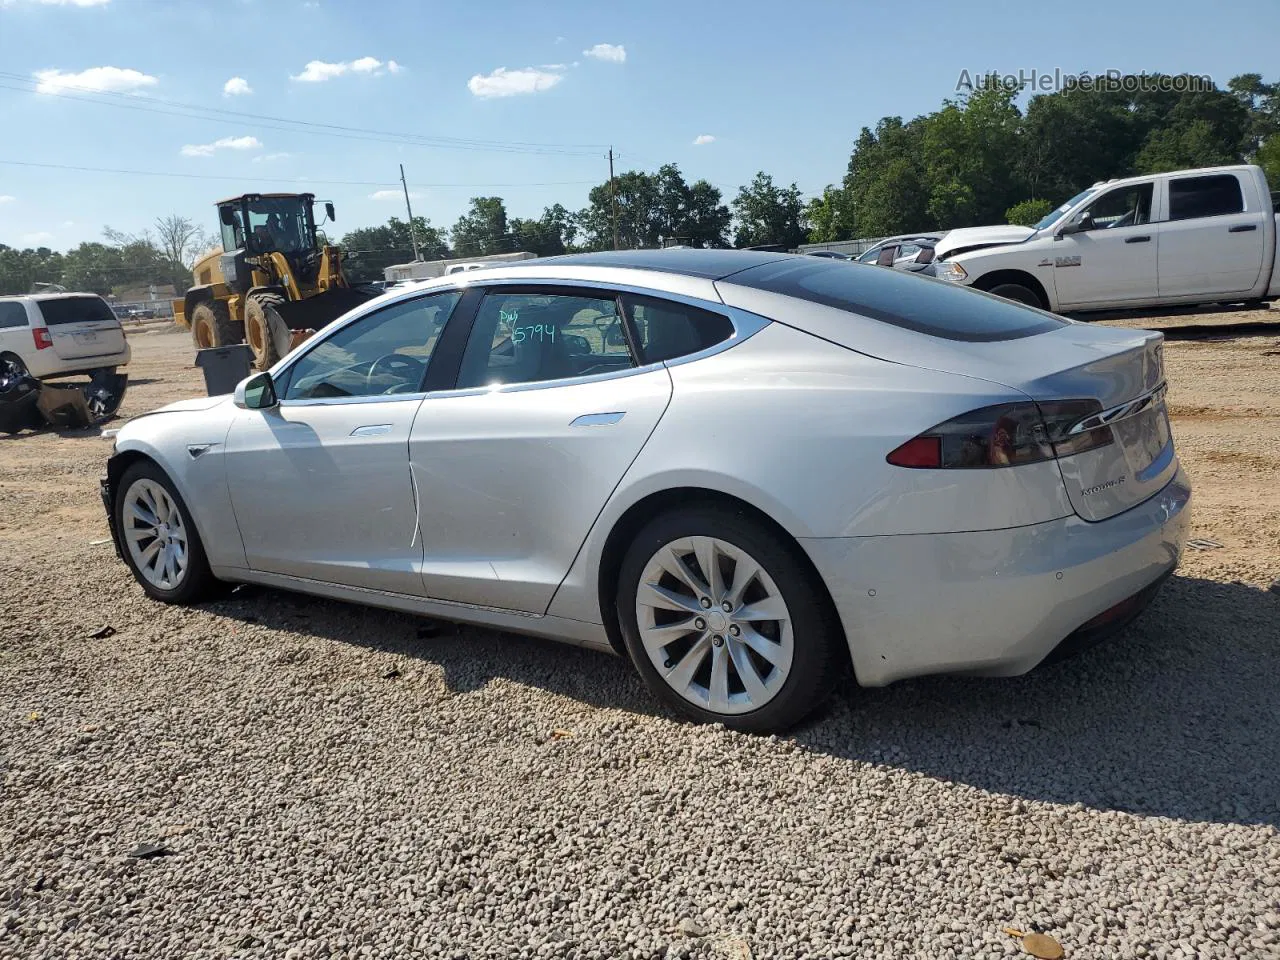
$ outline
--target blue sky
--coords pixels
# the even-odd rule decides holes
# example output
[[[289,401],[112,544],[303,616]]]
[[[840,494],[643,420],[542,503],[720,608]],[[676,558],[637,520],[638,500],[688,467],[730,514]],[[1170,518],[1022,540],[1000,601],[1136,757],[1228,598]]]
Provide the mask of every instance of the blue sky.
[[[1275,0],[1239,0],[1228,8],[1183,0],[982,4],[748,0],[627,3],[392,0],[0,0],[0,161],[130,170],[226,179],[111,174],[0,163],[0,243],[61,248],[100,238],[103,225],[140,232],[158,215],[180,212],[215,230],[214,200],[246,190],[310,190],[338,205],[337,233],[404,214],[397,165],[404,162],[417,212],[450,227],[473,195],[502,195],[513,216],[535,216],[554,201],[576,210],[607,173],[606,148],[613,144],[619,171],[676,162],[689,180],[704,177],[722,188],[726,201],[760,169],[811,194],[841,179],[857,131],[886,115],[915,116],[953,94],[960,71],[1190,71],[1224,82],[1240,72],[1261,71],[1273,81],[1280,6]],[[370,140],[220,113],[194,118],[183,105],[411,135]],[[447,148],[424,137],[472,141]]]

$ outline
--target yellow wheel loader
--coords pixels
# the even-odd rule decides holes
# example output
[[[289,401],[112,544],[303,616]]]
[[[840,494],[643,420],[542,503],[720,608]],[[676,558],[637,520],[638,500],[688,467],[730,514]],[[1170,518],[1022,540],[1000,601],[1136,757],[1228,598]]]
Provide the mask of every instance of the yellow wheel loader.
[[[343,273],[341,251],[335,246],[320,243],[317,238],[314,195],[270,193],[240,195],[217,203],[223,249],[204,256],[192,269],[196,285],[173,303],[175,321],[191,330],[196,350],[247,342],[253,351],[255,368],[264,371],[299,342],[379,292],[349,284]],[[333,203],[323,204],[328,221],[334,219]]]

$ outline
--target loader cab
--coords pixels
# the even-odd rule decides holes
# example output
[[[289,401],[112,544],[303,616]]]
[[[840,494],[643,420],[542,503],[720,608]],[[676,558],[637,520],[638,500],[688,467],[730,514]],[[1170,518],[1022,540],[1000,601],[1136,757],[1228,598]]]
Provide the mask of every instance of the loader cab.
[[[316,228],[312,209],[314,198],[313,194],[248,194],[222,201],[218,205],[221,235],[223,249],[228,251],[244,249],[251,257],[275,251],[282,253],[291,260],[308,256],[317,250]]]

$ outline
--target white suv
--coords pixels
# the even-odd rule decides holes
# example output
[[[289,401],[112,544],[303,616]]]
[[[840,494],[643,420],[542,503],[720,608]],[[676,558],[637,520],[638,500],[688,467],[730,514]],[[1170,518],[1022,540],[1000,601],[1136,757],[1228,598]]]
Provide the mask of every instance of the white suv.
[[[57,377],[128,364],[130,351],[119,319],[104,300],[97,295],[80,293],[59,293],[0,297],[0,360],[15,364],[37,378]]]

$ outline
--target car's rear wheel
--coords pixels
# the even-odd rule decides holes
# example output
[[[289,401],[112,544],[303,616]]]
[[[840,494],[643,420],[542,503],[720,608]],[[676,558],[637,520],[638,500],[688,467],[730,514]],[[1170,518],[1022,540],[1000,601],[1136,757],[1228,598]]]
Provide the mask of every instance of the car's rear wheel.
[[[744,513],[718,506],[677,510],[659,517],[641,530],[622,561],[617,598],[618,619],[629,654],[650,689],[678,713],[701,722],[718,722],[747,733],[786,730],[815,710],[824,701],[837,674],[838,630],[834,628],[827,601],[796,547]]]
[[[155,599],[170,603],[187,604],[214,597],[228,587],[212,575],[200,537],[185,503],[164,471],[150,461],[140,461],[127,468],[121,478],[114,506],[117,531],[126,563],[146,593]]]
[[[1012,283],[997,284],[988,291],[994,295],[1031,306],[1039,308],[1043,307],[1040,297],[1032,290],[1024,285]]]

